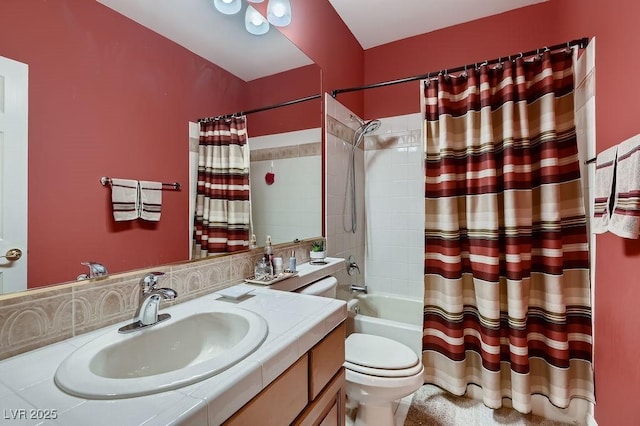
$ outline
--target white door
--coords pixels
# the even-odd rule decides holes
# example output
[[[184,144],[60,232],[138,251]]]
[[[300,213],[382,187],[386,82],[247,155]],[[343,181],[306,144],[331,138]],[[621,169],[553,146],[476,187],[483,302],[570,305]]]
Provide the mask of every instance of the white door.
[[[28,84],[28,65],[0,56],[0,256],[10,255],[11,260],[4,257],[0,257],[0,293],[4,293],[25,290],[27,285],[27,180]],[[18,253],[15,249],[21,251],[21,257],[17,260]]]

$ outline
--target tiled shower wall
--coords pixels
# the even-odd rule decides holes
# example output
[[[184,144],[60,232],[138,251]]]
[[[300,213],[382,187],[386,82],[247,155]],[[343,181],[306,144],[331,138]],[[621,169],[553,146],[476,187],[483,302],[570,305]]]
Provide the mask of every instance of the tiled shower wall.
[[[347,179],[349,156],[355,131],[359,126],[359,122],[351,117],[355,115],[337,101],[327,95],[325,111],[326,143],[325,184],[326,226],[325,233],[328,255],[347,259],[352,255],[360,268],[360,272],[350,276],[344,271],[335,277],[339,280],[339,298],[349,299],[348,287],[352,284],[364,284],[365,276],[365,239],[364,178],[364,142],[355,152],[357,222],[356,233],[351,232],[351,217],[350,202],[348,198]]]
[[[424,292],[423,283],[424,231],[424,198],[423,155],[420,113],[381,119],[382,126],[373,134],[365,136],[364,141],[356,151],[356,195],[358,225],[355,234],[348,230],[351,224],[347,184],[348,161],[355,131],[360,123],[352,117],[354,113],[329,96],[326,107],[327,149],[326,178],[327,188],[326,192],[327,238],[329,255],[347,258],[352,254],[360,267],[361,273],[349,276],[344,272],[338,277],[340,284],[339,297],[349,299],[348,284],[366,284],[370,292],[389,293],[422,300]]]
[[[372,292],[389,293],[422,300],[424,293],[423,277],[424,251],[424,192],[423,145],[421,113],[381,119],[381,127],[372,135],[365,137],[365,207],[367,227],[365,260],[367,285]]]

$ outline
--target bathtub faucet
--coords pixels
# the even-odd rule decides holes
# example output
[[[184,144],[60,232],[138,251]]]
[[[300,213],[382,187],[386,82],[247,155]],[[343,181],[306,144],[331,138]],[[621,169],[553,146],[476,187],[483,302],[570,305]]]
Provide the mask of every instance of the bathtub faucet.
[[[353,256],[349,256],[349,258],[347,262],[347,273],[351,276],[353,276],[355,272],[353,271],[356,270],[360,273],[360,269]]]
[[[351,285],[350,288],[351,292],[356,292],[367,293],[367,286],[365,285],[360,286],[358,285]]]

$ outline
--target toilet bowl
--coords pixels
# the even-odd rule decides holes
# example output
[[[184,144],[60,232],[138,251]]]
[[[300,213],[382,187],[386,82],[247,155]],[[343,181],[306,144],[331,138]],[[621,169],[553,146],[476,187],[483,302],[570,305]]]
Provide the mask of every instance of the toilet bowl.
[[[402,343],[384,337],[354,332],[345,339],[345,360],[346,392],[348,403],[353,409],[357,403],[356,426],[392,426],[394,422],[393,406],[394,402],[417,391],[423,384],[424,368],[421,361],[411,349]],[[335,298],[337,281],[334,277],[327,277],[297,291],[301,293]]]
[[[346,338],[345,345],[346,394],[349,401],[358,404],[355,425],[380,426],[394,424],[393,406],[394,402],[417,391],[424,383],[424,368],[421,361],[411,349],[402,343],[384,337],[359,333],[353,333]]]

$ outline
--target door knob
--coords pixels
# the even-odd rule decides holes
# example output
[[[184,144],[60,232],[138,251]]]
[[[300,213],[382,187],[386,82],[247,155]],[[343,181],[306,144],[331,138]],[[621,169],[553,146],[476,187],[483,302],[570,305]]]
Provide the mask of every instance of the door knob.
[[[5,258],[10,261],[16,261],[20,259],[22,255],[22,251],[21,250],[17,248],[12,248],[14,249],[9,249],[5,254],[4,256],[0,256],[0,258]]]

